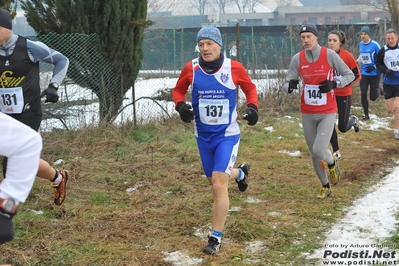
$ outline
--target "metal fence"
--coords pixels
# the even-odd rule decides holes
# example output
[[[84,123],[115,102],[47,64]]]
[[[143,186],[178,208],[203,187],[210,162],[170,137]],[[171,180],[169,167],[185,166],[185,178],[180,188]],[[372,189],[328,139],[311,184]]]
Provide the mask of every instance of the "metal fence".
[[[155,119],[160,120],[170,117],[175,112],[170,93],[175,84],[182,67],[192,59],[198,56],[196,36],[197,30],[178,29],[180,30],[162,30],[146,32],[143,44],[144,56],[139,76],[136,82],[124,96],[123,102],[119,109],[119,115],[114,119],[114,123],[125,123],[132,120],[136,124],[143,124]],[[246,68],[258,87],[260,94],[279,85],[274,80],[270,79],[270,74],[287,68],[292,56],[302,48],[299,36],[299,26],[285,28],[278,33],[256,28],[251,28],[245,32],[241,32],[239,27],[222,30],[223,46],[223,51],[227,57],[240,61]],[[60,101],[56,104],[44,104],[44,120],[41,125],[44,130],[51,130],[55,128],[68,129],[80,128],[99,123],[99,104],[95,93],[67,77],[59,89]],[[106,69],[110,66],[104,63],[104,58],[95,49],[96,35],[69,34],[56,38],[54,34],[50,34],[29,38],[33,40],[39,40],[66,55],[70,60],[70,64],[74,66],[74,71],[79,70],[79,64],[83,61],[76,58],[86,57],[85,64],[99,65],[102,69],[96,78],[101,79],[113,79],[104,75],[112,75],[111,69]],[[358,56],[358,44],[360,40],[359,30],[362,25],[349,25],[345,27],[341,25],[341,29],[345,32],[347,39],[346,49]],[[319,45],[327,45],[327,35],[330,30],[340,28],[338,25],[319,28]],[[47,64],[41,65],[42,80],[41,85],[42,89],[47,88],[51,68]],[[372,30],[374,39],[380,40],[383,33],[377,24]]]

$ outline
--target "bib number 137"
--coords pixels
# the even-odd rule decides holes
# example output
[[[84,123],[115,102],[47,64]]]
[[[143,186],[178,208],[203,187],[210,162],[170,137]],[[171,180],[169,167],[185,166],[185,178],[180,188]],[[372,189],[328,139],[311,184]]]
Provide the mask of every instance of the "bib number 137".
[[[205,99],[200,99],[199,102],[199,106],[200,120],[205,124],[214,125],[223,124],[227,124],[229,121],[229,100],[225,99],[221,100]]]

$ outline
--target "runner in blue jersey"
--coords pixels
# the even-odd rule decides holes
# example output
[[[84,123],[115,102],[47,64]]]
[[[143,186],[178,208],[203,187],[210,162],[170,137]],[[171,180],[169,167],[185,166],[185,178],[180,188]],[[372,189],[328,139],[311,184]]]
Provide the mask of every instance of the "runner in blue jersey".
[[[172,94],[174,102],[182,120],[188,123],[194,122],[195,133],[199,152],[204,172],[212,188],[214,197],[213,212],[213,230],[203,251],[208,254],[214,254],[219,252],[222,243],[221,238],[229,208],[228,179],[235,179],[241,192],[246,191],[248,184],[247,180],[250,167],[248,163],[241,163],[238,168],[233,168],[236,162],[240,140],[240,129],[237,120],[237,90],[239,85],[246,97],[247,109],[243,119],[247,120],[249,125],[255,125],[258,120],[258,97],[256,87],[251,80],[242,64],[238,62],[224,57],[221,51],[223,44],[219,29],[213,26],[205,26],[197,34],[198,45],[200,52],[200,57],[194,59],[184,66]],[[190,86],[191,88],[192,100],[191,105],[186,102],[186,95]]]
[[[394,138],[399,140],[399,54],[398,37],[396,29],[388,29],[385,35],[387,43],[379,52],[377,58],[377,67],[384,75],[383,81],[384,95],[387,113],[394,116]]]
[[[363,121],[370,119],[369,112],[369,105],[367,97],[368,89],[370,86],[370,100],[374,101],[379,98],[380,92],[380,88],[379,84],[380,80],[380,71],[377,69],[375,60],[378,52],[381,48],[379,44],[375,41],[371,39],[371,31],[369,27],[365,26],[361,28],[361,38],[362,40],[359,44],[359,52],[360,54],[357,60],[358,63],[361,63],[361,73],[362,77],[360,81],[361,97],[361,103],[363,108],[364,114]]]
[[[38,132],[42,118],[41,97],[46,96],[45,102],[57,103],[58,99],[57,89],[66,75],[69,63],[69,60],[62,54],[50,48],[42,42],[31,41],[21,36],[13,34],[12,29],[12,21],[9,11],[0,8],[0,112],[4,113],[27,125]],[[68,172],[64,170],[56,170],[52,166],[41,158],[39,165],[37,176],[49,180],[53,189],[54,197],[54,203],[61,206],[66,196],[66,185],[68,178]],[[39,62],[51,63],[54,67],[50,83],[46,89],[40,92],[40,81]],[[7,158],[3,162],[3,170],[4,176],[6,176],[7,162]]]

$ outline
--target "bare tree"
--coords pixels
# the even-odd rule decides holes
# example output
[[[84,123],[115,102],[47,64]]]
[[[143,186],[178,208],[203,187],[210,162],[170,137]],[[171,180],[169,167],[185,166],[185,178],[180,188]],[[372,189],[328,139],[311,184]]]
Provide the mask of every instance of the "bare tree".
[[[255,7],[259,4],[263,2],[260,0],[234,0],[234,2],[238,8],[240,13],[255,13]]]
[[[246,8],[247,8],[249,0],[234,0],[234,1],[238,8],[240,13],[245,13]]]
[[[225,8],[227,4],[231,2],[231,0],[214,0],[218,7],[220,11],[219,14],[225,14]]]
[[[399,25],[399,12],[398,1],[396,0],[386,0],[389,13],[390,13],[391,19],[391,27],[397,29],[398,29]]]
[[[198,10],[200,15],[204,15],[205,13],[205,7],[209,0],[190,0],[191,3],[194,8]]]
[[[148,0],[147,3],[147,14],[149,15],[149,19],[150,19],[155,23],[153,24],[157,24],[160,19],[167,17],[171,20],[174,19],[170,17],[172,9],[174,11],[176,6],[178,6],[178,1],[180,0],[161,0],[163,1],[157,0]],[[145,32],[146,31],[150,31],[151,29],[146,28]],[[154,13],[158,13],[155,16]]]
[[[257,5],[260,4],[260,1],[256,0],[248,0],[248,9],[249,13],[255,13],[255,10],[254,10]]]
[[[172,10],[176,5],[177,7],[178,1],[176,0],[169,0],[165,1],[155,0],[148,0],[147,7],[148,5],[148,9],[147,12],[150,13],[160,12],[161,11],[166,12]]]
[[[293,0],[275,0],[275,1],[277,5],[277,7],[289,7],[294,5],[293,2]]]

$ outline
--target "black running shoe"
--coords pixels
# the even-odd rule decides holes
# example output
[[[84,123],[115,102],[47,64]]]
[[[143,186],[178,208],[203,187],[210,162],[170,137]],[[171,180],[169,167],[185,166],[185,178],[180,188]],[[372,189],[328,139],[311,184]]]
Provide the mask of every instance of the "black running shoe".
[[[219,243],[218,239],[214,237],[210,236],[208,239],[208,243],[206,247],[204,248],[203,252],[210,255],[219,253],[221,247],[221,243]]]
[[[239,168],[244,172],[244,177],[243,179],[239,181],[236,178],[236,181],[238,185],[238,187],[241,192],[245,192],[248,186],[248,176],[250,168],[249,164],[245,162],[238,167]]]
[[[365,115],[362,119],[362,121],[366,121],[370,120],[370,117]]]
[[[358,133],[360,130],[359,121],[356,115],[352,115],[352,117],[355,121],[353,125],[354,131]]]

